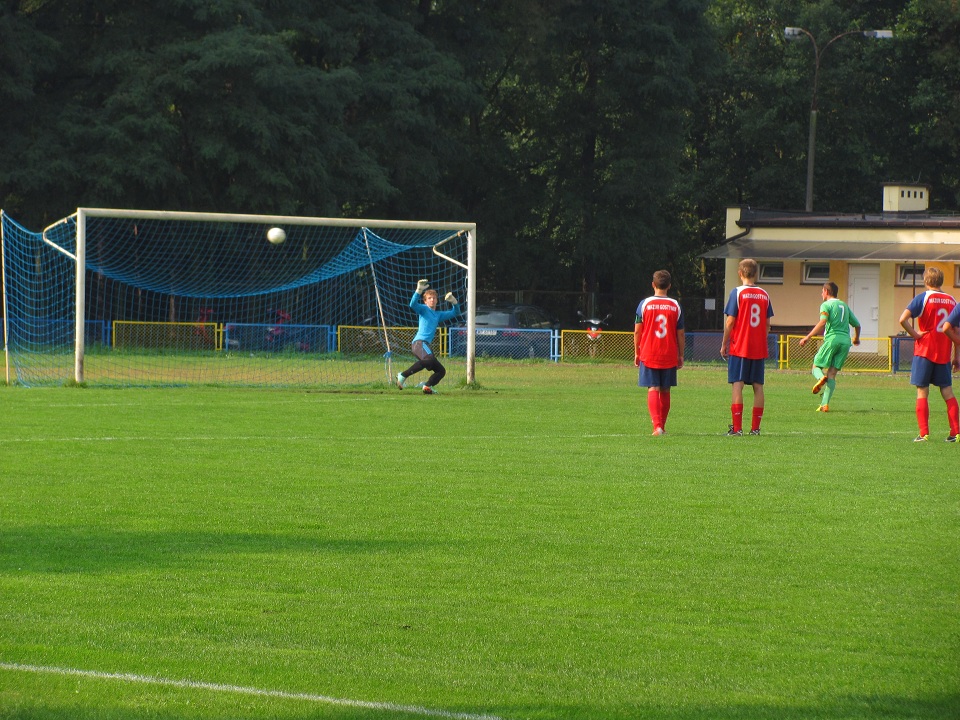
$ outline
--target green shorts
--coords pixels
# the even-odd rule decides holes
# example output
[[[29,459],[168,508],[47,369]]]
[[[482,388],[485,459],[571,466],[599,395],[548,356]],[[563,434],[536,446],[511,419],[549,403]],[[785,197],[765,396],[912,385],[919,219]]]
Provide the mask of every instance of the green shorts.
[[[816,354],[813,361],[813,365],[817,367],[824,368],[834,367],[838,370],[841,370],[851,348],[851,342],[848,336],[846,342],[842,336],[838,337],[826,338]]]

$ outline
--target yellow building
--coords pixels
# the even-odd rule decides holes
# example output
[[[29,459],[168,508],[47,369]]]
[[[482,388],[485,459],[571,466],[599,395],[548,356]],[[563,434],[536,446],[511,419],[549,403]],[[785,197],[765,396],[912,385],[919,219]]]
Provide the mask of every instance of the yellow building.
[[[725,244],[703,255],[707,258],[725,258],[725,279],[726,295],[739,284],[736,266],[741,258],[754,258],[760,265],[759,283],[769,292],[775,315],[773,319],[773,331],[809,330],[817,321],[821,287],[828,279],[838,284],[840,298],[845,300],[861,322],[863,337],[889,337],[900,333],[899,317],[913,296],[922,291],[924,268],[935,265],[945,273],[944,291],[960,297],[960,214],[932,214],[928,211],[930,186],[918,184],[885,183],[882,210],[876,213],[838,214],[759,210],[739,206],[727,208]]]

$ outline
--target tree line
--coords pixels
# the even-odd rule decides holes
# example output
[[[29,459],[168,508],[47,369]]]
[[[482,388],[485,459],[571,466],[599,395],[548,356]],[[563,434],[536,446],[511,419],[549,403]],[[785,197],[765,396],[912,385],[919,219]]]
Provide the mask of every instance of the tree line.
[[[481,289],[602,293],[613,306],[632,307],[647,291],[653,270],[671,269],[678,294],[716,298],[723,284],[720,263],[700,261],[698,253],[723,241],[724,208],[731,204],[803,210],[815,51],[806,36],[793,43],[784,38],[784,26],[803,26],[822,44],[848,29],[893,29],[895,38],[881,42],[851,34],[823,51],[819,76],[815,208],[848,212],[879,210],[882,181],[929,182],[935,209],[960,209],[960,7],[952,0],[842,2],[835,0],[341,0],[166,0],[154,4],[109,0],[3,0],[0,27],[0,207],[33,230],[70,213],[78,206],[466,221],[478,222]]]

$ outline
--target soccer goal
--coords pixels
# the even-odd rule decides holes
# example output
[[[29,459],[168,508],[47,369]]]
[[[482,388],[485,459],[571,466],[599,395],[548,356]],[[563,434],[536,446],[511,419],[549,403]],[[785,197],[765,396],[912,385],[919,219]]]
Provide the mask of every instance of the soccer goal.
[[[92,385],[384,386],[413,360],[410,348],[418,317],[408,305],[418,279],[426,277],[442,297],[450,290],[465,304],[465,317],[455,331],[467,341],[449,345],[450,327],[439,330],[435,348],[448,367],[448,382],[475,383],[473,306],[475,296],[476,224],[462,223],[368,220],[84,208],[35,234],[2,215],[4,318],[7,381],[27,385],[62,384],[71,380]]]

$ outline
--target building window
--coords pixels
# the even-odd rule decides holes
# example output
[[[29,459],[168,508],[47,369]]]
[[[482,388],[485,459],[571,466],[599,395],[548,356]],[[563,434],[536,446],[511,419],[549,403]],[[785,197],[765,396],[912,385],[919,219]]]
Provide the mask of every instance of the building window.
[[[923,275],[925,270],[925,265],[921,263],[912,264],[905,264],[897,265],[897,277],[896,284],[899,286],[909,286],[924,287]]]
[[[761,262],[759,265],[759,273],[758,282],[762,284],[783,284],[783,262]]]
[[[803,264],[803,275],[802,284],[819,284],[821,285],[829,280],[830,272],[830,268],[829,263],[815,263],[812,262]]]

